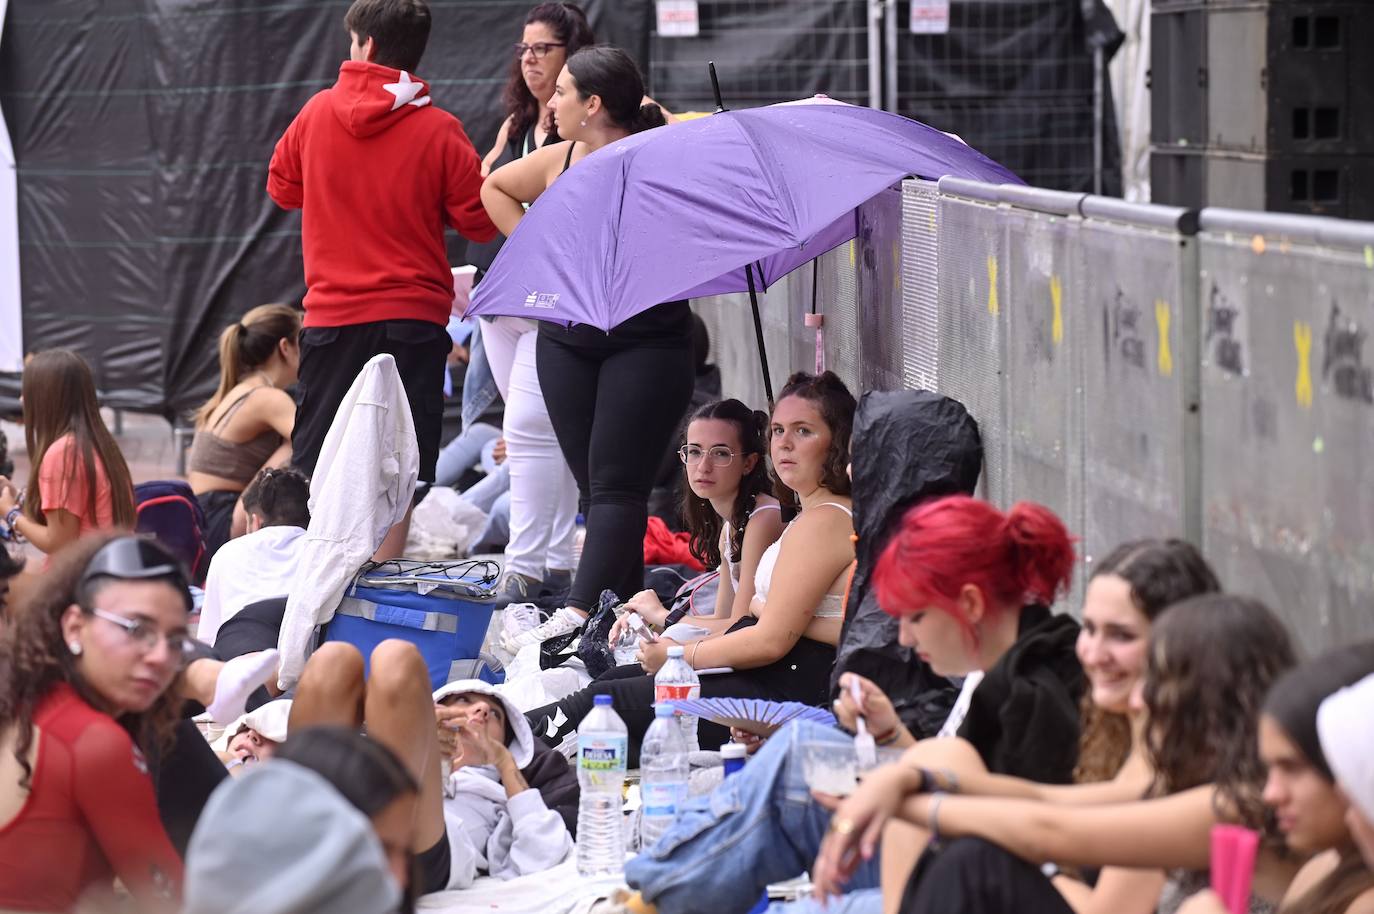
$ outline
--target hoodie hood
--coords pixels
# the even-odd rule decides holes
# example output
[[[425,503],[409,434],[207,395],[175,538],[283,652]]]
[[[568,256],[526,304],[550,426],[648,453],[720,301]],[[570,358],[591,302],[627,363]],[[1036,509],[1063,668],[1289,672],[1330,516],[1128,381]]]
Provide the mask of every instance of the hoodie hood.
[[[290,710],[293,703],[291,699],[281,698],[266,703],[242,715],[223,731],[220,737],[211,744],[213,749],[218,752],[228,752],[231,740],[245,729],[251,728],[267,739],[277,743],[286,742]]]
[[[870,391],[859,400],[852,437],[852,476],[854,499],[854,524],[857,536],[856,565],[848,596],[846,617],[832,680],[833,691],[842,672],[853,671],[874,681],[885,690],[918,738],[930,723],[937,730],[954,698],[948,681],[934,675],[897,641],[897,620],[882,612],[869,588],[872,571],[891,530],[907,507],[921,501],[952,494],[973,495],[984,457],[976,422],[960,402],[928,390]]]
[[[380,133],[414,112],[431,104],[428,84],[406,72],[368,62],[346,61],[341,66],[338,80],[330,93],[331,106],[340,123],[355,137],[364,138]]]
[[[501,702],[506,714],[508,728],[513,735],[507,746],[517,767],[524,768],[531,763],[534,753],[534,742],[531,730],[523,712],[491,684],[479,679],[467,679],[450,682],[441,687],[433,693],[433,700],[438,704],[444,697],[464,693],[476,693],[496,698]]]
[[[371,822],[317,773],[289,761],[273,759],[239,778],[227,780],[213,792],[188,847],[184,914],[390,914],[402,900]]]

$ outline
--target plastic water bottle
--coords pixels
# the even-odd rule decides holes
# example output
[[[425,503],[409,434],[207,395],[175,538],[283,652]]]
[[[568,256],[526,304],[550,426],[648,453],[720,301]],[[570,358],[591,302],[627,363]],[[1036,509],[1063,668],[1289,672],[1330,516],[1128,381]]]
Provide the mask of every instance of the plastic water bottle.
[[[724,772],[723,776],[727,778],[744,768],[747,752],[746,748],[742,743],[730,742],[722,746],[720,752],[723,760]]]
[[[697,673],[685,660],[683,646],[670,646],[668,650],[668,660],[655,676],[655,704],[677,700],[696,699],[701,695],[700,681]],[[682,728],[687,750],[694,753],[699,747],[697,730],[698,720],[695,716],[679,713],[677,717]]]
[[[579,512],[575,519],[575,529],[573,549],[573,569],[576,570],[580,563],[580,559],[582,555],[586,534],[585,516]]]
[[[614,876],[623,873],[624,864],[623,791],[627,767],[628,733],[626,725],[612,707],[610,695],[596,695],[592,711],[583,719],[578,729],[578,778],[581,790],[578,815],[577,870],[583,877]]]
[[[681,802],[687,796],[689,768],[687,749],[680,724],[675,720],[672,706],[661,704],[655,707],[655,719],[646,733],[641,750],[641,788],[642,806],[640,826],[640,849],[646,850],[654,845],[661,836],[675,820]]]

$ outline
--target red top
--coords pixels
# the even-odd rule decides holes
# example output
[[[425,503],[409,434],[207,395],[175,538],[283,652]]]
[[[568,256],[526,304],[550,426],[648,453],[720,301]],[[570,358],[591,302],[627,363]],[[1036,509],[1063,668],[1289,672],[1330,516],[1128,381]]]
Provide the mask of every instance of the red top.
[[[452,308],[454,289],[444,241],[445,224],[478,243],[492,239],[497,231],[480,201],[480,159],[457,118],[431,104],[427,85],[404,72],[371,63],[344,61],[336,85],[312,97],[279,140],[270,163],[267,191],[283,209],[303,209],[302,236],[307,293],[305,327],[340,326],[392,319],[419,319],[445,326]]]
[[[179,896],[183,875],[182,862],[163,829],[146,762],[126,731],[110,717],[88,706],[68,684],[61,683],[40,702],[33,721],[39,730],[37,756],[29,795],[17,816],[0,830],[0,910],[68,911],[88,889],[109,890],[116,875],[138,900]]]
[[[45,453],[39,470],[38,483],[42,510],[46,513],[55,509],[63,509],[80,520],[79,533],[83,534],[100,529],[108,529],[114,525],[114,511],[111,486],[104,466],[98,455],[94,453],[96,489],[93,514],[85,465],[73,435],[67,434],[55,440]]]

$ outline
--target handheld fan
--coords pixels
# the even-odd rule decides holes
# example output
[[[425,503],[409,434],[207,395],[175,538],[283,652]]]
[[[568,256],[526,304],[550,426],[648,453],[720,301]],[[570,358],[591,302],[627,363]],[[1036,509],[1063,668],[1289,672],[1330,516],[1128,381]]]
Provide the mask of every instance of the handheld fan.
[[[681,713],[708,720],[721,725],[732,727],[765,737],[770,736],[786,723],[795,720],[807,720],[833,727],[836,723],[834,715],[828,711],[794,701],[780,702],[758,699],[712,698],[675,700],[670,703]]]

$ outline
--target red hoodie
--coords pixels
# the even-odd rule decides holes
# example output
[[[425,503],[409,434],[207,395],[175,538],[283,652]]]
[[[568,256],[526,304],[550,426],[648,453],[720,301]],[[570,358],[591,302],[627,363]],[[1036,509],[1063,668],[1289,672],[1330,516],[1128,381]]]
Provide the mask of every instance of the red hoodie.
[[[443,236],[445,223],[475,242],[489,241],[497,232],[480,201],[480,160],[457,118],[431,104],[427,84],[401,71],[371,63],[344,61],[336,85],[312,97],[278,141],[269,169],[267,192],[281,208],[303,210],[302,234],[307,287],[305,327],[329,327],[396,319],[419,319],[443,325],[449,318],[454,292]]]

